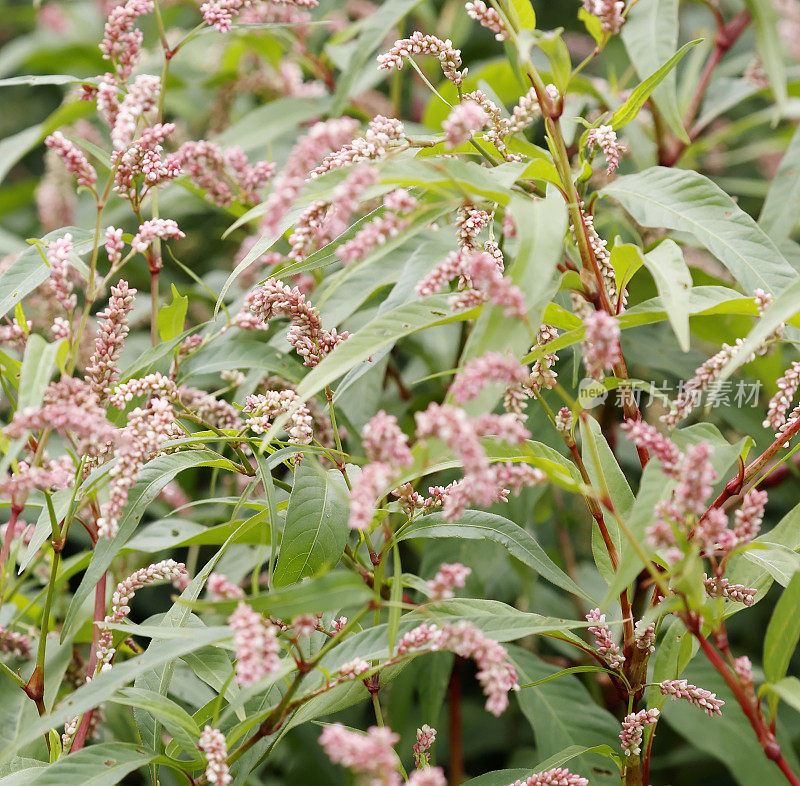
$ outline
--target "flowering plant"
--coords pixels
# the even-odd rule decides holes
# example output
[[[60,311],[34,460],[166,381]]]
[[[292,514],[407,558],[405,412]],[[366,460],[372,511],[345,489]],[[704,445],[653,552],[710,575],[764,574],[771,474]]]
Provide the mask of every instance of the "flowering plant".
[[[800,684],[791,663],[800,635],[800,507],[796,500],[800,415],[800,248],[792,238],[798,218],[800,135],[790,128],[799,81],[800,2],[772,1],[587,0],[554,4],[512,0],[458,2],[278,0],[51,2],[12,14],[18,33],[1,51],[0,86],[27,124],[1,142],[0,380],[3,386],[0,474],[0,784],[213,784],[340,782],[380,785],[556,786],[799,782]],[[713,758],[729,772],[706,775]]]

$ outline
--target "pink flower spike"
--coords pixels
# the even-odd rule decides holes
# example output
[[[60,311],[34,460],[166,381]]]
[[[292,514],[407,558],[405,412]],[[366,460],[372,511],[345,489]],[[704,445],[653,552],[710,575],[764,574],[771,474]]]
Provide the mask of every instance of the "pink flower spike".
[[[643,733],[645,726],[654,725],[657,721],[661,711],[655,708],[648,710],[642,710],[637,713],[632,713],[626,716],[622,722],[622,730],[619,735],[621,746],[625,756],[638,755],[641,753],[641,746],[643,737]]]
[[[599,607],[589,612],[586,616],[586,620],[594,624],[588,627],[589,632],[593,634],[595,638],[595,647],[598,653],[611,669],[620,669],[625,661],[625,657],[621,652],[619,646],[613,641],[609,627],[605,623],[605,615],[600,613]]]
[[[482,26],[492,31],[495,35],[496,41],[505,41],[508,37],[508,32],[502,19],[496,10],[488,5],[482,0],[470,0],[465,6],[468,15]]]
[[[199,739],[198,748],[206,755],[207,765],[205,772],[208,782],[214,786],[228,786],[232,780],[226,760],[227,756],[227,746],[224,734],[211,726],[206,725]]]
[[[571,772],[565,768],[558,767],[529,776],[525,781],[518,780],[509,786],[589,786],[589,780]]]
[[[612,368],[620,359],[620,328],[616,319],[603,310],[593,311],[584,321],[585,331],[585,338],[583,342],[583,361],[588,374],[595,378],[600,379],[607,368]]]
[[[384,462],[401,466],[410,466],[413,462],[412,454],[408,446],[408,437],[399,427],[396,418],[381,410],[368,421],[363,428],[361,434],[362,441],[367,458],[373,462]]]
[[[618,142],[616,133],[611,126],[606,125],[602,125],[589,131],[586,138],[587,144],[590,148],[596,145],[601,148],[606,158],[607,167],[606,173],[609,177],[616,171],[619,165],[619,160],[623,150],[623,146]]]
[[[257,612],[244,602],[240,602],[236,609],[227,620],[229,626],[233,631],[234,644],[236,659],[236,680],[239,685],[248,685],[256,682],[269,675],[277,673],[281,668],[281,662],[279,657],[280,647],[277,637],[277,629]]]
[[[131,242],[131,248],[143,254],[157,238],[164,240],[171,238],[181,239],[186,236],[179,228],[176,222],[171,219],[150,219],[142,224]]]
[[[370,786],[400,786],[402,781],[397,771],[398,760],[393,747],[399,740],[399,736],[386,727],[371,726],[365,734],[351,731],[338,722],[325,727],[319,737],[319,742],[332,762],[348,768],[360,775],[367,776]]]
[[[490,119],[485,110],[477,103],[471,100],[466,100],[453,108],[448,116],[442,123],[442,128],[445,133],[445,145],[451,149],[469,140],[474,134],[482,130],[488,123]]]
[[[69,274],[70,267],[69,256],[73,251],[72,234],[66,233],[63,237],[56,239],[49,245],[46,255],[50,268],[49,285],[56,299],[65,311],[72,311],[77,304],[77,296],[72,292],[73,287]]]
[[[528,379],[529,373],[527,368],[519,363],[512,355],[495,352],[488,352],[482,357],[469,361],[457,375],[450,388],[449,392],[457,403],[462,404],[479,396],[482,391],[489,383],[500,383],[507,387],[524,383]]]
[[[711,692],[688,683],[686,679],[675,679],[661,682],[658,686],[662,695],[669,696],[672,700],[684,699],[701,709],[711,717],[722,714],[721,709],[725,702],[717,698],[715,694]]]
[[[436,601],[453,598],[455,588],[465,586],[467,577],[471,574],[471,569],[460,563],[442,563],[433,579],[427,582],[427,586],[429,595],[431,601]]]
[[[54,150],[61,158],[68,171],[76,176],[78,185],[92,188],[97,181],[97,173],[86,157],[76,144],[67,139],[59,130],[45,138],[45,145]]]
[[[415,31],[410,38],[397,40],[389,51],[384,54],[378,56],[378,68],[388,70],[401,69],[404,63],[404,58],[416,55],[432,55],[440,61],[444,76],[457,86],[461,85],[468,69],[460,70],[462,63],[460,50],[455,49],[449,39],[443,40],[434,36]]]

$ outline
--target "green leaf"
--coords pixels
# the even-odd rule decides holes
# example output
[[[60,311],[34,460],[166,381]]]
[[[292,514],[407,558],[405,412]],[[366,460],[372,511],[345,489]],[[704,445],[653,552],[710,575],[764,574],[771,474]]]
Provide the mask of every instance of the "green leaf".
[[[44,124],[38,124],[0,140],[0,182],[2,182],[12,167],[31,150],[39,144],[44,132]],[[4,309],[0,308],[0,312],[4,313]]]
[[[109,699],[118,689],[131,682],[139,675],[164,665],[189,652],[230,637],[230,630],[224,627],[194,629],[193,636],[180,639],[173,639],[151,643],[145,653],[122,663],[115,664],[113,668],[98,675],[62,700],[52,712],[37,719],[20,730],[10,746],[0,752],[0,762],[8,760],[15,752],[34,741],[49,730],[59,727],[72,718],[97,706]],[[71,755],[62,761],[70,761]],[[93,746],[86,750],[97,749]]]
[[[684,260],[681,248],[673,240],[665,239],[655,248],[643,256],[643,262],[652,275],[672,327],[678,340],[679,345],[684,352],[688,352],[690,348],[690,336],[688,302],[688,294],[692,286],[692,276]]]
[[[743,713],[739,711],[737,702],[719,675],[704,658],[697,658],[683,676],[690,682],[713,692],[726,703],[721,715],[711,718],[687,702],[669,700],[665,704],[658,724],[666,723],[692,747],[715,759],[727,769],[727,773],[717,772],[722,783],[735,783],[741,786],[761,786],[778,784],[784,779],[776,765],[765,757],[763,750]],[[779,725],[777,737],[790,768],[797,772],[797,758],[789,741]]]
[[[744,553],[744,558],[756,565],[760,566],[776,581],[783,587],[787,587],[796,573],[800,570],[800,556],[793,550],[782,545],[759,540],[751,544]]]
[[[605,673],[614,674],[615,672],[599,666],[576,666],[563,669],[536,680],[533,682],[521,685],[520,690],[538,687],[538,686],[557,679],[567,675],[581,673]]]
[[[287,511],[282,543],[273,579],[273,587],[284,587],[306,577],[318,575],[331,569],[338,563],[347,541],[349,509],[347,490],[341,473],[334,469],[326,471],[312,457],[306,457],[295,471],[294,482]]]
[[[662,227],[690,233],[718,259],[747,291],[752,292],[756,287],[775,294],[782,292],[797,279],[798,275],[773,242],[747,213],[741,210],[727,194],[698,172],[660,167],[653,167],[636,174],[623,176],[604,188],[602,193],[617,200],[638,223],[648,227]]]
[[[31,292],[49,278],[49,268],[37,244],[31,244],[0,276],[0,316],[4,315]],[[43,237],[41,241],[52,241],[61,237],[68,233],[72,234],[75,253],[84,253],[92,248],[94,235],[86,230],[75,227],[65,227],[49,233]],[[0,143],[0,161],[3,161],[2,143]]]
[[[346,67],[342,68],[338,82],[332,110],[333,115],[340,114],[345,107],[348,99],[359,86],[360,78],[365,67],[369,65],[370,58],[399,21],[419,4],[422,0],[389,0],[381,5],[364,23],[360,35],[354,43]]]
[[[800,211],[800,127],[794,134],[774,176],[771,180],[758,222],[761,227],[777,245],[789,238],[797,224]]]
[[[615,278],[618,291],[623,291],[643,264],[643,256],[641,250],[637,245],[620,243],[618,239],[611,251],[611,256],[610,260],[615,272]]]
[[[741,345],[731,355],[729,359],[717,377],[719,382],[726,380],[738,369],[750,360],[750,356],[758,349],[780,324],[788,321],[800,312],[800,280],[796,280],[779,293],[772,304],[755,325]]]
[[[401,338],[430,327],[456,321],[463,321],[475,314],[471,311],[452,312],[449,305],[451,295],[436,295],[407,303],[377,316],[339,345],[314,368],[297,387],[298,398],[297,407],[348,371],[377,353],[384,347],[392,345]],[[275,420],[263,440],[267,443],[278,434],[292,413],[288,412]]]
[[[89,566],[71,600],[63,624],[61,635],[62,642],[76,623],[83,604],[119,552],[132,535],[147,507],[166,485],[181,471],[194,467],[216,467],[235,471],[234,465],[211,450],[199,449],[185,451],[157,457],[144,466],[137,477],[136,483],[130,492],[127,505],[119,523],[119,532],[113,540],[101,539],[96,546]],[[92,480],[91,475],[86,484]]]
[[[536,15],[532,5],[531,0],[509,0],[509,11],[513,20],[521,30],[534,30],[536,27]]]
[[[634,496],[626,479],[596,420],[590,416],[580,422],[583,460],[593,487],[602,495],[603,485],[607,487],[615,509],[623,519],[628,517],[634,504]],[[616,575],[607,547],[596,523],[592,524],[592,547],[596,565],[607,583],[612,584]],[[624,549],[630,550],[630,544],[622,538],[617,521],[608,512],[604,516],[604,524],[620,558]],[[590,447],[591,442],[598,454],[600,466],[597,465]]]
[[[659,67],[677,49],[679,28],[679,0],[640,0],[631,7],[621,31],[621,36],[632,64],[641,80]],[[688,144],[690,140],[683,126],[677,98],[675,70],[669,72],[653,91],[652,98],[670,129]]]
[[[401,559],[398,545],[394,545],[392,549],[393,561],[393,566],[390,601],[393,605],[389,608],[388,631],[390,652],[394,654],[394,644],[396,640],[403,609],[402,607],[403,591],[403,581]]]
[[[37,773],[27,782],[28,786],[113,786],[118,783],[130,773],[148,764],[156,757],[155,753],[144,750],[142,747],[120,742],[115,742],[89,746],[62,758]],[[1,779],[0,784],[4,783],[6,779]]]
[[[800,680],[796,677],[786,677],[774,683],[768,683],[769,689],[777,695],[782,700],[798,712],[800,712]]]
[[[772,0],[745,0],[745,5],[749,11],[755,28],[757,49],[759,58],[769,79],[774,96],[779,109],[783,106],[787,99],[787,78],[783,55],[783,43],[779,34],[780,20],[777,10]]]
[[[684,45],[673,56],[639,84],[632,92],[624,104],[615,111],[608,123],[616,130],[622,128],[636,117],[644,104],[655,89],[666,77],[689,50],[700,43],[703,39],[697,39]]]
[[[161,340],[165,342],[172,340],[182,332],[188,307],[188,296],[181,296],[174,284],[171,285],[172,297],[171,302],[161,307],[157,316],[157,326]]]
[[[548,57],[554,82],[561,92],[566,91],[571,73],[571,60],[569,52],[560,33],[553,31],[541,34],[536,43]]]
[[[200,735],[200,729],[196,721],[180,705],[155,691],[135,687],[123,689],[111,699],[115,703],[122,705],[143,709],[157,718],[164,727],[181,747],[186,751],[195,754],[198,739]]]
[[[502,516],[486,512],[473,510],[465,512],[456,522],[448,522],[438,513],[423,516],[402,529],[396,538],[397,542],[414,538],[464,538],[472,540],[489,539],[506,548],[511,555],[533,569],[543,578],[555,585],[590,602],[595,602],[573,580],[554,564],[531,534]]]
[[[795,574],[776,604],[765,635],[763,647],[763,663],[766,680],[771,683],[776,683],[785,676],[792,656],[800,639],[800,574]]]
[[[56,359],[64,340],[48,344],[39,334],[31,334],[28,339],[20,370],[20,377],[17,406],[18,411],[28,408],[36,408],[41,405],[45,390],[55,369]],[[5,450],[3,458],[0,462],[0,473],[4,473],[15,457],[20,447],[26,441],[24,436],[9,443]]]
[[[581,682],[574,675],[519,692],[518,700],[523,713],[531,724],[536,738],[537,755],[556,761],[563,755],[565,746],[578,746],[582,751],[600,745],[616,750],[618,746],[618,723],[611,713],[597,705]],[[578,756],[570,766],[571,771],[589,777],[593,786],[618,786],[620,779],[617,767],[610,767],[607,759],[589,751]],[[509,647],[509,654],[517,669],[520,683],[534,682],[560,670],[545,663],[536,656],[517,647]],[[549,767],[560,765],[549,763]]]
[[[87,79],[65,74],[48,74],[44,75],[24,75],[8,78],[0,79],[0,87],[23,85],[37,86],[44,85],[87,84],[97,84],[97,79],[91,78]]]
[[[310,580],[290,588],[268,593],[263,593],[246,598],[246,602],[257,611],[278,617],[288,619],[301,614],[334,611],[347,607],[353,607],[367,602],[374,597],[373,593],[359,577],[349,573],[337,571]],[[189,608],[210,609],[223,614],[230,614],[238,604],[238,600],[225,600],[216,602],[193,602],[188,604]]]

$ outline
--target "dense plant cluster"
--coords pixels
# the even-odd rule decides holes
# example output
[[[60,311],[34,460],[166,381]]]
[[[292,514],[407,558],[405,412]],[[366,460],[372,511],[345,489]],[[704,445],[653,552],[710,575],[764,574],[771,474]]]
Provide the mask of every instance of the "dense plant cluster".
[[[800,85],[799,0],[585,0],[581,2],[368,0],[53,0],[9,5],[0,62],[7,136],[0,144],[0,380],[3,384],[0,479],[0,784],[139,784],[353,783],[374,786],[557,786],[800,782],[800,684],[791,663],[800,635],[800,463],[800,246],[793,240],[800,204],[800,135],[792,127]]]

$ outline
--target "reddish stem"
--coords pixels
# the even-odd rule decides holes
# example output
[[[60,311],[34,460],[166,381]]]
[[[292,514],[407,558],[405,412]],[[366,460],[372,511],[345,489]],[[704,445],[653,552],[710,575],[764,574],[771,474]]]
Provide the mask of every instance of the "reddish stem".
[[[449,735],[449,786],[458,786],[464,781],[464,769],[461,712],[461,679],[459,669],[459,658],[455,658],[448,687]]]
[[[106,596],[107,572],[105,572],[96,586],[93,622],[94,620],[90,658],[87,672],[90,676],[94,674],[97,664],[100,629],[98,623],[104,621],[106,609]],[[81,749],[85,742],[94,711],[94,708],[86,712],[83,716],[73,742],[70,752],[74,752]]]
[[[2,580],[0,580],[0,604],[2,601],[2,596],[1,591],[5,589],[6,579],[7,579],[5,569],[6,563],[10,553],[10,548],[14,537],[14,533],[19,515],[23,508],[15,504],[12,504],[8,523],[7,523],[5,535],[0,552],[0,571],[2,571]]]
[[[684,118],[683,124],[686,129],[690,128],[695,120],[711,80],[714,71],[722,58],[738,39],[750,23],[751,19],[748,10],[742,10],[732,18],[728,24],[720,27],[715,37],[715,47],[707,60]],[[676,144],[670,149],[660,151],[659,162],[665,166],[674,166],[688,145],[678,139]],[[689,130],[689,137],[692,141],[698,137],[704,127],[698,124]]]
[[[755,732],[759,742],[768,759],[776,763],[790,784],[800,786],[800,781],[782,756],[780,746],[756,703],[745,690],[735,673],[729,668],[721,655],[702,634],[697,615],[690,612],[682,615],[684,623],[697,640],[710,663],[724,680],[736,699]]]

